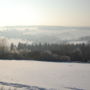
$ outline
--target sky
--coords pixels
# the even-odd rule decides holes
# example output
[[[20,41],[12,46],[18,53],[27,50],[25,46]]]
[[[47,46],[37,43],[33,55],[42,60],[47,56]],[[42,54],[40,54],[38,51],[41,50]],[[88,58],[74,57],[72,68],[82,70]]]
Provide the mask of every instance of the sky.
[[[0,26],[8,26],[25,25],[42,25],[59,26],[89,26],[90,28],[90,0],[0,0]]]

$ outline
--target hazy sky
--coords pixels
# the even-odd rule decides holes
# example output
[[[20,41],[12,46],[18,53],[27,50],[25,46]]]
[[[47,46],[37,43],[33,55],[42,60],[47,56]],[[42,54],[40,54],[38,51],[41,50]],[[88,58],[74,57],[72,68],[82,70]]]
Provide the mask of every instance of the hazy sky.
[[[52,25],[69,26],[90,26],[90,0],[0,0],[0,26],[13,25]]]

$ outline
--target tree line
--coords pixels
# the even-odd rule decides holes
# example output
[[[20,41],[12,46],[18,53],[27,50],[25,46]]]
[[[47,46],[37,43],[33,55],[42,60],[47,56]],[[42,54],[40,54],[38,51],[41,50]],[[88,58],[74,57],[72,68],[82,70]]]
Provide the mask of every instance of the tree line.
[[[46,44],[48,43],[44,44],[31,44],[31,45],[24,43],[18,43],[18,45],[14,45],[12,42],[10,46],[9,46],[5,43],[7,43],[6,40],[2,39],[4,40],[0,40],[0,59],[8,59],[13,60],[11,59],[22,60],[33,60],[31,59],[36,60],[47,61],[62,62],[76,62],[74,61],[79,62],[90,62],[90,46],[89,42],[88,44],[81,43],[83,44]]]

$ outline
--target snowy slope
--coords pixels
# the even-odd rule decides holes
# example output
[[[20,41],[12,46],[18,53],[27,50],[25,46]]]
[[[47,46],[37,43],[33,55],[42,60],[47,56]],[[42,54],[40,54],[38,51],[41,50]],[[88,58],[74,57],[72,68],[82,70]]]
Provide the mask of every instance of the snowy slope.
[[[47,62],[31,61],[14,61],[16,60],[11,61],[7,60],[8,61],[2,61],[1,59],[0,64],[0,85],[8,86],[12,87],[16,87],[20,89],[21,90],[25,89],[30,90],[43,90],[47,89],[47,90],[52,88],[56,90],[90,90],[90,64],[78,63],[63,63]],[[34,89],[31,89],[32,88]]]

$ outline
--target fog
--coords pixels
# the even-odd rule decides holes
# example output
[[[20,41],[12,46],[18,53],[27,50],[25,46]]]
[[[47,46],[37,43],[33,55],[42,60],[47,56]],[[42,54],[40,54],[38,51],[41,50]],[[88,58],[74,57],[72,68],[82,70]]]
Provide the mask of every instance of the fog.
[[[21,42],[34,43],[64,43],[68,41],[69,42],[74,42],[78,43],[75,41],[81,42],[83,42],[79,39],[83,37],[88,37],[86,36],[90,37],[90,27],[68,27],[52,26],[10,26],[12,27],[8,26],[10,27],[1,27],[0,30],[0,37],[8,38],[10,41],[15,43],[21,41]]]

